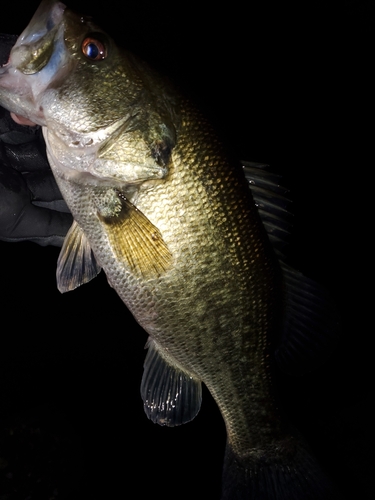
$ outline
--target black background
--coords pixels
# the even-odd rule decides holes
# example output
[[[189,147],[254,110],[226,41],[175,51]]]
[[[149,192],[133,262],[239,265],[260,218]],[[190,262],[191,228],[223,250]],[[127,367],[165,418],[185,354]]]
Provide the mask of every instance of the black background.
[[[341,343],[328,362],[314,373],[297,379],[285,377],[283,399],[288,413],[306,436],[323,465],[349,498],[373,499],[375,495],[374,479],[373,339],[372,206],[372,161],[373,118],[371,78],[374,12],[373,2],[309,3],[242,3],[214,4],[194,1],[186,3],[140,1],[132,5],[110,1],[96,5],[77,1],[71,7],[90,14],[122,44],[174,79],[207,113],[238,158],[268,163],[283,175],[292,195],[295,218],[291,257],[299,269],[328,288],[336,299],[342,319]],[[146,337],[102,275],[73,293],[62,295],[56,290],[55,269],[59,249],[27,243],[12,244],[0,243],[0,298],[2,321],[0,340],[0,499],[99,498],[125,497],[131,490],[134,498],[158,497],[219,499],[225,432],[219,411],[206,390],[200,413],[194,421],[177,429],[162,428],[149,422],[144,414],[139,392]],[[39,3],[34,1],[20,7],[14,2],[1,7],[0,32],[20,34]]]

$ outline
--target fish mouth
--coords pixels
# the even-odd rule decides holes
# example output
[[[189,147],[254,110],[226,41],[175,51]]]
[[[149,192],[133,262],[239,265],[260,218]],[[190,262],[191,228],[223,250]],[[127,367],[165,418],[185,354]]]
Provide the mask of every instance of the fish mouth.
[[[45,119],[42,107],[39,100],[44,91],[56,77],[63,67],[67,72],[67,53],[64,41],[64,14],[66,5],[56,0],[43,0],[36,11],[28,25],[18,38],[11,50],[8,60],[0,69],[0,104],[11,112],[18,123],[30,125],[34,124],[45,125]]]
[[[31,75],[40,71],[47,65],[51,58],[54,51],[54,41],[58,30],[61,23],[66,6],[62,3],[56,0],[43,0],[36,11],[27,27],[20,35],[13,48],[8,62],[4,67],[10,64],[26,75]]]

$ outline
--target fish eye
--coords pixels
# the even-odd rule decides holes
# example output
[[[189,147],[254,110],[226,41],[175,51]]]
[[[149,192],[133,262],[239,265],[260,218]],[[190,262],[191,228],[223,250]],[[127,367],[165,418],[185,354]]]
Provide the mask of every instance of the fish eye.
[[[83,41],[81,47],[82,53],[89,59],[93,61],[99,61],[105,59],[107,56],[107,49],[105,43],[96,36],[92,35],[86,37]]]

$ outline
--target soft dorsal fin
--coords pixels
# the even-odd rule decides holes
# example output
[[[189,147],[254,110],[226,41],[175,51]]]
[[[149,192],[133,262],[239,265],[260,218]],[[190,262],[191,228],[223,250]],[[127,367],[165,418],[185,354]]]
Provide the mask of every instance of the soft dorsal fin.
[[[293,375],[301,375],[314,369],[327,359],[332,353],[337,344],[339,335],[339,320],[336,307],[331,297],[321,286],[284,263],[285,257],[285,248],[289,243],[289,237],[292,226],[292,215],[289,209],[291,202],[288,196],[289,191],[280,184],[281,176],[270,171],[267,164],[251,162],[241,162],[260,216],[280,263],[284,280],[284,321],[281,339],[279,346],[275,353],[277,361],[282,370]]]
[[[202,397],[202,392],[201,381],[195,378],[184,370],[159,346],[153,340],[149,339],[147,344],[148,350],[144,365],[144,370],[141,385],[141,394],[144,404],[144,410],[147,415],[153,422],[161,425],[176,426],[191,421],[196,415],[200,408]]]
[[[60,292],[64,293],[72,290],[96,277],[101,269],[97,262],[86,237],[76,221],[74,221],[66,236],[58,258],[56,275],[57,281],[57,287]]]
[[[306,277],[301,273],[282,263],[281,265],[284,278],[285,315],[281,342],[275,354],[277,362],[284,372],[295,375],[301,375],[314,369],[331,355],[337,344],[339,336],[340,326],[339,318],[335,304],[325,289],[312,280]]]
[[[285,247],[289,242],[288,241],[292,224],[292,215],[289,210],[291,201],[288,197],[289,191],[280,184],[281,176],[270,171],[267,164],[243,161],[242,164],[245,176],[249,183],[253,198],[266,231],[275,251],[279,258],[284,258],[283,252]]]

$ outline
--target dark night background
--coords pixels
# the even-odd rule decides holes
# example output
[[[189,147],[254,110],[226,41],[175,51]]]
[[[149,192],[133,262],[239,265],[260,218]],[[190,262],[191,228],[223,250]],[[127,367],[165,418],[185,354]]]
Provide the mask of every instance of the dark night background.
[[[373,322],[370,313],[373,291],[369,189],[373,164],[370,152],[373,124],[370,87],[375,3],[358,1],[287,4],[231,2],[227,4],[155,2],[117,3],[111,0],[104,3],[74,2],[68,5],[91,15],[121,43],[170,76],[203,108],[240,159],[266,162],[285,176],[284,183],[291,189],[295,227],[289,256],[300,270],[329,289],[336,300],[342,319],[342,334],[338,348],[324,366],[303,378],[282,377],[283,400],[292,420],[299,426],[326,470],[351,499],[375,499],[374,458]],[[225,432],[219,411],[206,390],[200,412],[194,421],[179,428],[162,428],[146,420],[139,392],[146,336],[101,274],[86,286],[62,296],[55,286],[55,268],[59,249],[28,243],[11,244],[0,242],[0,299],[3,322],[0,337],[0,500],[100,498],[126,497],[131,490],[133,498],[163,497],[219,500]],[[27,24],[39,2],[31,1],[19,8],[17,0],[0,9],[0,32],[19,34]]]

